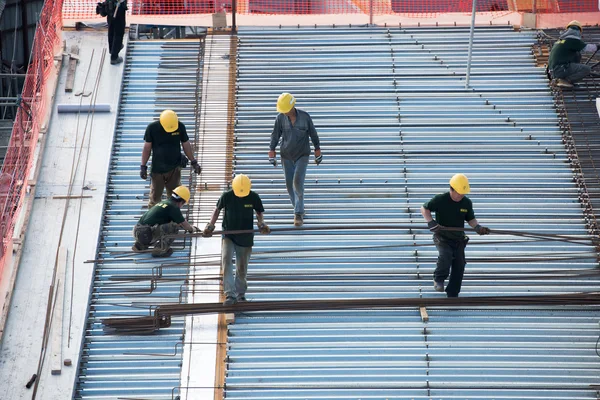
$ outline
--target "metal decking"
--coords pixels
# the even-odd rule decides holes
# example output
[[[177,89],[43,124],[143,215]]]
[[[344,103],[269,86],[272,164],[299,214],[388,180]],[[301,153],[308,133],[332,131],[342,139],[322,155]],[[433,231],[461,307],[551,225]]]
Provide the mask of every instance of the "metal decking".
[[[257,236],[249,271],[249,300],[335,299],[442,296],[432,289],[431,278],[437,254],[418,209],[425,200],[446,189],[451,174],[462,171],[471,178],[475,212],[481,223],[496,229],[589,236],[543,69],[535,68],[531,48],[536,35],[503,26],[476,30],[471,89],[464,89],[468,28],[365,28],[243,29],[239,33],[234,169],[249,175],[266,208],[266,221],[273,227],[290,227],[293,218],[280,167],[274,168],[267,162],[269,136],[275,116],[275,99],[285,90],[297,96],[299,108],[310,112],[321,137],[324,160],[318,168],[311,160],[306,182],[306,226],[362,225],[364,230],[306,231]],[[240,314],[229,328],[225,398],[246,400],[323,399],[497,399],[595,399],[600,368],[594,346],[599,333],[596,307],[490,307],[474,309],[428,309],[429,322],[422,322],[418,309],[302,312],[260,312]],[[176,302],[185,297],[188,248],[177,251],[164,269],[147,255],[125,255],[132,243],[130,230],[142,211],[147,184],[137,177],[142,138],[146,124],[164,108],[176,108],[191,134],[196,120],[200,43],[187,41],[131,42],[123,91],[90,310],[75,392],[75,399],[126,398],[173,399],[179,392],[182,356],[177,349],[184,337],[183,317],[152,335],[114,335],[103,329],[101,318],[120,316],[147,316],[149,305]],[[492,235],[483,238],[472,235],[462,296],[568,293],[597,290],[597,256],[595,246]],[[378,229],[396,223],[397,229]]]
[[[191,139],[194,134],[197,114],[198,84],[201,80],[200,58],[203,41],[136,41],[129,44],[126,70],[110,169],[110,175],[89,312],[74,395],[75,399],[126,398],[169,399],[178,392],[182,358],[181,352],[175,350],[184,335],[184,318],[173,319],[171,326],[153,335],[116,335],[103,329],[101,319],[110,316],[128,316],[147,315],[151,305],[177,302],[187,297],[182,292],[182,286],[188,273],[189,243],[175,242],[175,254],[167,262],[151,258],[150,254],[134,255],[130,253],[132,228],[146,207],[149,182],[139,179],[139,167],[145,127],[166,108],[176,109],[180,119],[186,126]]]
[[[265,159],[275,113],[275,99],[286,90],[298,97],[297,107],[311,113],[322,141],[323,163],[317,168],[311,160],[306,181],[306,227],[347,224],[364,226],[364,231],[308,231],[257,237],[249,270],[249,300],[333,299],[438,296],[430,282],[437,254],[422,219],[419,208],[426,199],[447,189],[447,180],[458,171],[468,175],[472,183],[472,198],[478,221],[495,229],[588,236],[544,69],[535,67],[531,47],[535,40],[534,32],[515,32],[507,26],[476,29],[470,90],[464,88],[468,28],[246,29],[239,31],[235,171],[249,174],[266,207],[266,221],[273,226],[290,226],[293,218],[280,167],[273,169]],[[598,383],[598,359],[593,347],[598,335],[598,309],[542,306],[536,309],[494,307],[474,310],[429,309],[429,323],[422,322],[418,310],[393,310],[249,313],[237,316],[230,330],[225,398],[232,399],[499,399],[596,399],[596,391],[588,385]],[[595,247],[494,235],[471,238],[462,296],[564,293],[597,290],[599,278],[577,276],[581,272],[596,273],[597,259]],[[398,224],[398,229],[377,229],[383,225]]]

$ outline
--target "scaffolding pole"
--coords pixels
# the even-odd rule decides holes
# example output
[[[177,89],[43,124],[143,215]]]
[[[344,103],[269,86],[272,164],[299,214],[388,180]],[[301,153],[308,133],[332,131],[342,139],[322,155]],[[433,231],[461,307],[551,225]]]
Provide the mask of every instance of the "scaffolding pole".
[[[469,44],[468,53],[465,88],[470,88],[470,74],[472,58],[473,40],[474,36],[474,32],[476,12],[476,0],[473,0],[472,7],[472,14],[470,30]]]

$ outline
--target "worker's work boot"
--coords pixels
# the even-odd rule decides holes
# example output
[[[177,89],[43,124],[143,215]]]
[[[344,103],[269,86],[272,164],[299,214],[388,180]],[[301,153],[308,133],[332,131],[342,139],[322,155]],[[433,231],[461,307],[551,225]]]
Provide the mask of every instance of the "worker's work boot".
[[[443,292],[444,290],[444,282],[438,282],[434,280],[434,289],[439,292]]]
[[[152,257],[158,258],[165,257],[170,257],[173,253],[174,252],[172,248],[167,248],[169,249],[164,250],[161,248],[154,248],[152,252]]]
[[[568,81],[564,79],[557,79],[557,81],[556,83],[558,87],[567,88],[573,88],[573,84]]]
[[[295,214],[294,219],[294,226],[299,227],[301,227],[303,224],[303,215],[301,214]]]
[[[247,300],[245,296],[246,295],[239,295],[237,298],[237,302],[239,303],[243,302],[247,302]]]
[[[227,296],[224,302],[223,303],[224,306],[228,306],[233,305],[236,303],[236,299],[232,296]]]
[[[115,65],[119,64],[123,62],[123,58],[119,56],[115,59],[111,59],[110,62],[111,65]]]
[[[141,243],[137,242],[136,241],[132,247],[132,251],[137,253],[138,252],[142,252],[148,249],[148,246],[142,245]]]

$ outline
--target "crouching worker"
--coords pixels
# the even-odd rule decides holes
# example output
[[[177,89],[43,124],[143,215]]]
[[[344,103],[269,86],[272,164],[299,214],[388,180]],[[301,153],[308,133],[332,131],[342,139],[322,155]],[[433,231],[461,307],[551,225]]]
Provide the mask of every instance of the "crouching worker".
[[[567,26],[566,31],[562,32],[558,40],[553,46],[549,56],[548,66],[556,82],[557,86],[565,88],[572,88],[574,83],[580,81],[590,74],[597,76],[592,70],[592,66],[581,63],[582,56],[581,52],[597,52],[599,44],[585,43],[582,38],[583,27],[579,21],[573,20]]]
[[[251,190],[251,181],[246,175],[240,174],[235,177],[232,182],[232,189],[223,193],[218,201],[210,221],[206,226],[203,232],[204,237],[212,236],[220,211],[224,209],[223,225],[223,231],[253,230],[253,222],[254,212],[256,212],[257,223],[260,233],[265,234],[270,233],[270,228],[265,224],[263,219],[264,207],[258,194]],[[222,246],[221,261],[223,273],[223,287],[225,298],[224,305],[232,305],[238,302],[246,301],[245,295],[247,288],[247,270],[252,250],[254,234],[250,233],[225,234],[222,238]],[[236,262],[236,273],[234,278],[233,261],[234,251]]]
[[[181,211],[181,207],[189,201],[190,197],[190,192],[188,188],[184,186],[180,186],[174,189],[170,198],[160,202],[152,207],[142,216],[133,230],[133,235],[135,242],[131,249],[135,252],[141,252],[149,248],[150,244],[155,246],[152,252],[152,257],[170,257],[174,250],[170,247],[175,238],[164,237],[168,235],[178,234],[180,227],[189,233],[200,230],[193,226],[186,221]]]

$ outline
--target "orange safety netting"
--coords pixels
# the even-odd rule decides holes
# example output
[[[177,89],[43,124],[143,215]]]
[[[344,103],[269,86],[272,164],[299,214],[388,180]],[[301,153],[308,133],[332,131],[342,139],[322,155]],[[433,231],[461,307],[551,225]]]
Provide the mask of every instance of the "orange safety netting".
[[[296,14],[300,15],[315,14],[354,14],[358,13],[379,15],[386,14],[395,14],[411,16],[417,15],[447,13],[451,12],[470,13],[472,9],[472,0],[237,0],[238,14]],[[550,13],[584,12],[599,11],[598,0],[477,0],[477,12],[500,12],[504,11]],[[128,0],[129,13],[133,15],[172,15],[205,14],[221,11],[231,12],[232,0]],[[67,19],[85,19],[101,17],[94,12],[98,0],[67,0],[64,5],[63,16]]]
[[[4,162],[0,174],[0,233],[2,240],[0,247],[0,275],[6,263],[10,260],[11,254],[13,233],[23,202],[34,153],[41,125],[46,114],[47,101],[46,82],[53,68],[55,52],[60,43],[62,24],[61,12],[63,0],[46,0],[41,12],[32,47],[31,62],[28,68],[21,96],[21,102],[16,117]]]

